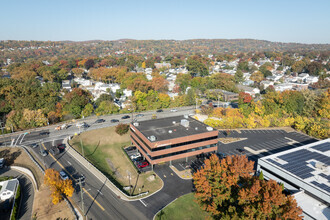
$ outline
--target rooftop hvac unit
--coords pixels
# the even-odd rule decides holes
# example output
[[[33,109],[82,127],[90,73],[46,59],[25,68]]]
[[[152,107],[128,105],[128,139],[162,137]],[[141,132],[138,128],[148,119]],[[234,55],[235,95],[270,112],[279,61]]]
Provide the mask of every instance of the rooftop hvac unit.
[[[149,140],[152,141],[156,141],[156,137],[152,135],[152,136],[149,137]]]
[[[187,128],[189,127],[189,121],[185,119],[182,119],[181,121],[181,125]]]
[[[184,118],[188,119],[189,117],[187,113],[186,115],[185,113]]]
[[[170,130],[169,129],[168,133],[172,133],[174,131]]]
[[[213,128],[208,126],[207,128],[206,126],[207,131],[213,131]]]
[[[176,121],[172,121],[173,124],[176,124]]]
[[[198,129],[198,127],[195,127],[196,132]]]
[[[139,123],[138,122],[134,122],[133,124],[135,127],[139,126]]]

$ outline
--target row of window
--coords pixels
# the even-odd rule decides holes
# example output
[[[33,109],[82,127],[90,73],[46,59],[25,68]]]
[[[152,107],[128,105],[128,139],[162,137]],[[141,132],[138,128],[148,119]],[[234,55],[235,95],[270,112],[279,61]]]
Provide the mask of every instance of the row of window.
[[[202,146],[190,149],[180,151],[166,154],[157,156],[151,157],[146,151],[137,141],[132,135],[131,137],[135,142],[147,155],[151,160],[155,160],[157,159],[164,158],[180,154],[202,150],[207,148],[211,148],[217,146],[217,144],[212,144],[204,146]]]
[[[129,130],[136,135],[135,136],[139,137],[138,138],[149,150],[153,152],[161,150],[173,148],[182,146],[192,144],[206,141],[213,140],[218,138],[218,136],[214,136],[200,139],[184,142],[179,143],[170,145],[163,146],[151,149],[135,132],[131,129]]]

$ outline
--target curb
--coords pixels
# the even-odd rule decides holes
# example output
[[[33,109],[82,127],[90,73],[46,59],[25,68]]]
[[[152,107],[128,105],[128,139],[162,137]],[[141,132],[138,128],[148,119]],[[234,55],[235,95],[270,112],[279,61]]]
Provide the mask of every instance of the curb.
[[[175,199],[162,208],[154,215],[153,220],[155,220],[155,218],[158,214],[159,213],[168,206],[177,200],[179,198],[177,198]],[[180,195],[180,197],[181,197],[181,196]]]
[[[36,180],[33,174],[28,168],[17,166],[9,166],[9,169],[17,170],[18,172],[22,173],[27,176],[28,176],[28,177],[31,181],[33,184],[31,185],[33,185],[35,190],[38,191],[38,186],[36,182]]]

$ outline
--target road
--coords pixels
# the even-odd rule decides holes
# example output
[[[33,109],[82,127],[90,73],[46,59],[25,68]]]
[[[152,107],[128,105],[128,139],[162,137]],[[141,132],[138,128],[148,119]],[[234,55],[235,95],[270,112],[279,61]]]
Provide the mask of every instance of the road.
[[[28,177],[27,177],[23,174],[17,171],[8,169],[9,168],[4,168],[0,169],[0,176],[13,176],[13,177],[18,179],[21,187],[22,202],[21,202],[19,210],[18,219],[23,220],[28,220],[32,219],[32,210],[34,198],[34,189],[32,183]]]
[[[79,184],[77,180],[82,174],[86,177],[82,187],[83,191],[84,212],[88,219],[151,219],[155,211],[156,210],[150,210],[144,206],[140,207],[131,202],[124,201],[120,199],[91,173],[91,172],[68,154],[64,152],[56,156],[49,154],[44,157],[40,155],[40,148],[28,148],[47,168],[53,168],[59,171],[64,170],[69,174],[74,183],[75,191],[73,199],[77,205],[81,208],[82,204]],[[27,146],[30,146],[34,143],[41,143],[41,147],[48,149],[52,146],[62,143],[63,139],[69,136],[88,130],[97,129],[105,127],[114,126],[119,123],[111,123],[110,119],[119,119],[121,123],[128,123],[132,121],[132,118],[121,120],[122,115],[117,115],[113,116],[99,117],[106,120],[104,123],[95,123],[96,118],[83,120],[86,123],[91,126],[87,128],[77,128],[74,123],[67,129],[58,131],[54,130],[55,126],[50,126],[38,131],[34,131],[28,130],[23,133],[0,139],[0,143],[3,145],[10,145],[13,139],[15,143]],[[151,119],[152,114],[156,114],[158,118],[165,117],[188,114],[193,112],[193,107],[180,109],[176,112],[171,112],[168,110],[164,110],[164,112],[157,113],[153,111],[144,113],[144,116],[135,118],[137,121],[142,120]],[[41,135],[45,131],[50,133]]]

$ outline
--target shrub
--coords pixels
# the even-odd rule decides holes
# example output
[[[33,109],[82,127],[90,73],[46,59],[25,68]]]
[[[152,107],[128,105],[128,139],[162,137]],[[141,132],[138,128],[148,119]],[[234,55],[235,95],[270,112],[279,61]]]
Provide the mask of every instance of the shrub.
[[[127,133],[129,129],[129,125],[127,124],[123,124],[122,123],[118,124],[115,128],[115,132],[120,135],[123,135]]]

